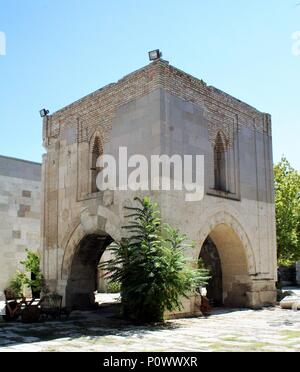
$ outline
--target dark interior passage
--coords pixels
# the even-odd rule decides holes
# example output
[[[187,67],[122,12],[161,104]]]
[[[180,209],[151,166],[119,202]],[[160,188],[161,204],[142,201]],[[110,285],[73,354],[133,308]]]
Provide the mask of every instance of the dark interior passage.
[[[205,241],[202,248],[200,253],[200,257],[203,261],[206,268],[210,270],[210,274],[211,278],[207,286],[206,285],[207,292],[207,296],[212,306],[223,306],[223,294],[222,271],[221,260],[216,246],[209,236]]]
[[[78,246],[77,250],[74,256],[72,264],[71,271],[67,285],[66,296],[66,305],[75,309],[82,309],[80,310],[90,309],[95,307],[95,297],[94,293],[97,289],[97,268],[102,255],[105,250],[114,240],[108,235],[103,235],[91,234],[82,239]]]

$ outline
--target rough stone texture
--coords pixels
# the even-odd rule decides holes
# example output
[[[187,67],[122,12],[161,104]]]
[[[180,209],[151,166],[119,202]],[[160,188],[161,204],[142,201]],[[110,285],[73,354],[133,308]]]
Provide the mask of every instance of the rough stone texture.
[[[287,309],[300,310],[300,297],[299,297],[295,295],[291,295],[293,296],[288,296],[283,299],[280,303],[280,307],[283,309]]]
[[[24,197],[31,198],[31,191],[25,190],[22,191],[22,196]]]
[[[150,192],[117,191],[108,193],[92,192],[93,156],[94,143],[100,140],[104,153],[117,155],[120,146],[128,147],[128,155],[142,154],[149,158],[154,154],[205,155],[205,198],[199,202],[185,202],[185,191],[151,192],[151,197],[159,203],[164,221],[178,227],[196,242],[196,248],[186,253],[196,260],[206,239],[210,237],[216,246],[222,263],[223,301],[226,306],[246,306],[257,307],[274,304],[276,296],[275,283],[277,279],[276,259],[275,215],[274,206],[271,123],[270,115],[263,113],[240,101],[171,66],[163,60],[159,60],[97,91],[45,118],[43,127],[44,145],[47,151],[43,159],[43,171],[44,189],[42,238],[43,250],[43,270],[50,288],[60,291],[68,303],[69,293],[78,293],[81,297],[90,298],[92,286],[97,280],[95,270],[83,297],[85,273],[81,272],[82,282],[76,272],[80,242],[88,236],[97,236],[102,241],[109,237],[119,241],[124,220],[124,205],[130,205],[134,195],[142,196]],[[214,157],[215,140],[220,130],[226,142],[226,191],[215,190]],[[197,298],[185,299],[183,311],[172,316],[194,314],[198,312]],[[103,244],[93,246],[100,253],[103,249]],[[86,266],[91,274],[91,266],[88,262]]]
[[[38,250],[40,246],[40,210],[41,188],[41,164],[34,163],[8,157],[0,156],[0,204],[2,207],[0,210],[0,291],[3,291],[8,284],[16,269],[20,269],[19,261],[25,258],[26,254],[25,249],[28,248],[34,251]]]

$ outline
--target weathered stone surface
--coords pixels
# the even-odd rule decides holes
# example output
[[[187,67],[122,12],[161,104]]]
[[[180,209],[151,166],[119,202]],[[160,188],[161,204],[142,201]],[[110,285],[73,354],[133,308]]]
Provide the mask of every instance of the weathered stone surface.
[[[22,192],[22,196],[28,198],[32,197],[31,196],[31,191],[27,190],[23,190]]]
[[[18,231],[13,230],[12,233],[12,237],[15,239],[20,239],[21,237],[21,231],[17,230]]]
[[[286,296],[280,303],[280,305],[282,309],[287,309],[300,310],[300,297],[296,296]]]
[[[24,259],[26,254],[25,249],[28,248],[34,251],[38,250],[40,246],[40,228],[41,188],[41,165],[36,163],[0,156],[0,203],[2,202],[5,207],[0,208],[0,290],[3,290],[8,284],[16,270],[20,268],[19,264],[20,260]]]
[[[66,298],[75,298],[76,291],[84,299],[92,297],[92,283],[97,281],[96,272],[87,262],[86,269],[78,264],[78,247],[89,236],[97,236],[100,242],[106,239],[119,240],[124,223],[124,205],[131,204],[134,196],[150,195],[159,204],[164,221],[181,229],[188,237],[196,242],[196,248],[186,254],[196,260],[207,237],[211,238],[218,250],[222,267],[223,303],[229,306],[246,306],[257,307],[274,304],[276,297],[275,283],[277,278],[271,123],[270,116],[216,89],[160,60],[149,65],[77,101],[45,118],[43,130],[44,144],[47,151],[43,161],[44,201],[42,237],[43,251],[43,271],[48,282]],[[114,191],[113,195],[94,191],[95,155],[96,151],[116,156],[121,145],[127,147],[129,156],[142,153],[149,161],[151,155],[205,155],[205,197],[201,202],[185,202],[185,191],[151,192]],[[226,153],[222,175],[226,190],[216,189],[216,175],[215,166],[217,137],[223,139]],[[181,315],[197,313],[195,299],[185,300]],[[94,243],[93,248],[100,252],[104,245]],[[93,279],[86,285],[86,275],[93,273]],[[82,269],[80,274],[76,271],[76,267]]]

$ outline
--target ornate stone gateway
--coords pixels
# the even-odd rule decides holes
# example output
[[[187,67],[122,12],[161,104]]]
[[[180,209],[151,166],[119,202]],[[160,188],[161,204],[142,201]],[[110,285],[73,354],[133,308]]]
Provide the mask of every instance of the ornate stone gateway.
[[[209,254],[208,238],[218,255],[221,268],[222,285],[217,294],[218,300],[228,306],[243,306],[256,307],[274,304],[276,296],[276,246],[273,190],[271,121],[269,116],[236,99],[173,67],[163,60],[158,60],[145,67],[44,118],[43,128],[44,144],[47,151],[43,159],[43,169],[44,201],[42,237],[43,245],[43,271],[50,288],[62,294],[68,305],[84,308],[93,304],[96,278],[96,267],[103,252],[112,240],[117,241],[121,238],[121,227],[124,223],[124,206],[131,204],[134,196],[149,195],[159,203],[164,221],[178,227],[192,240],[196,241],[196,248],[185,253],[197,261],[204,243],[203,254]],[[96,186],[96,178],[99,171],[97,160],[102,153],[116,155],[121,147],[126,147],[129,155],[142,154],[148,159],[153,155],[205,155],[205,195],[202,201],[187,202],[183,191],[99,191]],[[180,315],[193,314],[199,312],[194,299],[186,300]]]

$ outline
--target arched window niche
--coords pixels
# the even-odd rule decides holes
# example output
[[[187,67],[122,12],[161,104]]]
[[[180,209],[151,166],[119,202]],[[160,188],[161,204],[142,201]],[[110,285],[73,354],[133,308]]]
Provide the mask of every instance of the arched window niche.
[[[214,189],[219,191],[228,192],[227,181],[227,140],[224,134],[220,130],[216,136],[214,147]]]

